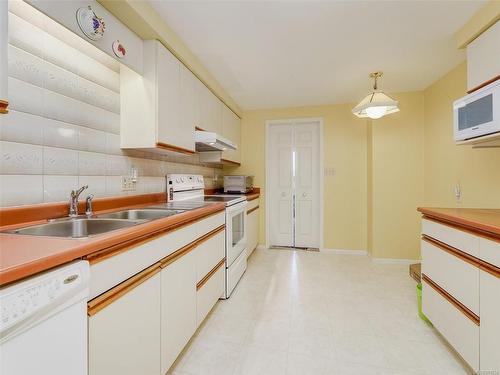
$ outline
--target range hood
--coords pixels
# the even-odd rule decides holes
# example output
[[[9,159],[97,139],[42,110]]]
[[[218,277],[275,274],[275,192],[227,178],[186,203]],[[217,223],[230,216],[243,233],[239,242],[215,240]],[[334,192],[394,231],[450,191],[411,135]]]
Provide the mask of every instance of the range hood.
[[[225,138],[213,132],[201,131],[195,130],[195,147],[197,152],[221,151],[230,150],[237,150],[237,145]]]

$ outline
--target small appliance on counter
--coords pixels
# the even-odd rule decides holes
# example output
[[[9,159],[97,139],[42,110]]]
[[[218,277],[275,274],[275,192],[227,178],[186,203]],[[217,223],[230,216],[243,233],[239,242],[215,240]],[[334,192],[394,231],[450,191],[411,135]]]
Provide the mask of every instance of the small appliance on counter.
[[[229,193],[244,194],[253,191],[253,176],[239,175],[234,176],[224,176],[224,193]]]

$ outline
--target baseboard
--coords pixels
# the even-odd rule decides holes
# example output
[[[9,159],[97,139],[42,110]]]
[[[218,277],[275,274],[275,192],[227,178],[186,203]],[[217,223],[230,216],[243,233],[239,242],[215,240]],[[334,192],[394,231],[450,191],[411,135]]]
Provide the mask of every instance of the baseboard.
[[[368,255],[367,251],[365,250],[358,250],[338,249],[331,249],[321,248],[320,251],[327,254],[349,255],[360,256],[364,256]]]
[[[265,245],[261,244],[258,244],[256,248],[254,249],[257,250],[263,250],[267,249]]]
[[[378,264],[395,264],[408,265],[421,262],[421,260],[415,259],[409,259],[389,258],[373,258],[372,256],[372,262]]]

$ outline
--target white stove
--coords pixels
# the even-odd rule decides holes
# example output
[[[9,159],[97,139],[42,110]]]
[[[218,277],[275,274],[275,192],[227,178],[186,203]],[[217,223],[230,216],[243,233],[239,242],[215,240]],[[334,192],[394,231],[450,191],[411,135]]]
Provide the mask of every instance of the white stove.
[[[246,196],[242,195],[231,195],[227,194],[215,195],[204,195],[204,183],[203,176],[199,175],[175,174],[170,174],[166,176],[168,202],[166,206],[173,209],[186,210],[194,209],[221,202],[225,204],[226,231],[225,252],[226,257],[225,278],[225,293],[221,298],[228,299],[246,269],[247,265],[246,244],[247,246],[246,233],[247,224],[246,219],[246,207],[247,205]]]

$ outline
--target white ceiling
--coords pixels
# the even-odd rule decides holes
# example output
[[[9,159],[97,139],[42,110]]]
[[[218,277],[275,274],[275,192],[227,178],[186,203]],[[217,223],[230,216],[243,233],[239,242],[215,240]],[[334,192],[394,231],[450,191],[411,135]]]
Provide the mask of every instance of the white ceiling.
[[[358,101],[369,92],[372,84],[368,77],[369,71],[384,70],[381,88],[388,92],[396,92],[422,90],[464,59],[464,52],[456,49],[453,34],[483,5],[485,1],[341,1],[209,1],[151,1],[152,5],[241,107],[247,109],[326,104]]]

